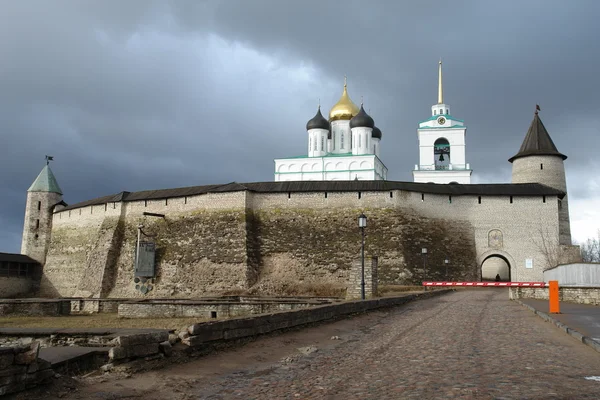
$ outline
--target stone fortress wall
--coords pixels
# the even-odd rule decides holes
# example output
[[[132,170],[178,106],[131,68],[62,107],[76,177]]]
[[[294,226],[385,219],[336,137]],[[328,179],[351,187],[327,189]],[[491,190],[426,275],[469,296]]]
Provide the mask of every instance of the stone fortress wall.
[[[414,284],[424,280],[445,280],[444,258],[450,259],[449,276],[454,280],[478,280],[483,262],[488,256],[497,255],[509,261],[512,281],[541,281],[546,261],[533,241],[542,226],[553,237],[559,237],[558,199],[556,195],[509,196],[505,195],[459,195],[435,194],[404,190],[327,192],[323,191],[264,193],[242,190],[153,200],[121,201],[56,211],[53,215],[52,232],[39,295],[50,297],[197,297],[259,287],[262,293],[285,293],[286,288],[299,285],[328,286],[346,288],[350,269],[360,252],[360,235],[356,219],[362,211],[369,217],[366,232],[366,256],[378,256],[379,284]],[[145,295],[135,289],[133,265],[138,224],[156,244],[156,278],[153,283],[154,289]],[[428,247],[427,269],[423,271],[422,247]],[[165,214],[165,218],[143,216],[144,212]],[[525,259],[533,259],[533,269],[525,268]]]

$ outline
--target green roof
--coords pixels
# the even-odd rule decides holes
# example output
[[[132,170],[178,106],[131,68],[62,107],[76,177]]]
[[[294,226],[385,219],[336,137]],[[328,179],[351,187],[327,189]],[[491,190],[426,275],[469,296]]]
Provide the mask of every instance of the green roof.
[[[28,190],[28,192],[50,192],[57,193],[62,195],[63,194],[58,184],[54,175],[47,164],[42,170],[36,179],[33,183]]]

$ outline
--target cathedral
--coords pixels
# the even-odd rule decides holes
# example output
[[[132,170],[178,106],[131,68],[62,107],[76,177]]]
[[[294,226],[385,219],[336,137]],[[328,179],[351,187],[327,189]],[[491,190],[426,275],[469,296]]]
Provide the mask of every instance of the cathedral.
[[[315,116],[307,122],[306,127],[308,135],[308,155],[282,159],[275,159],[275,181],[356,180],[387,180],[387,168],[380,159],[380,145],[382,137],[382,132],[375,124],[374,120],[364,109],[363,103],[359,109],[348,95],[347,82],[345,82],[342,96],[329,112],[329,119],[324,118],[319,107]]]

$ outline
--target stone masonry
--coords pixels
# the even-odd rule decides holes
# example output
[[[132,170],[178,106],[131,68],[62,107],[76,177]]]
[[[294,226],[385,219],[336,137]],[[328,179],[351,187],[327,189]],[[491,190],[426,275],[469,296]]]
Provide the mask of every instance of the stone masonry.
[[[377,257],[365,257],[365,298],[370,298],[378,296],[378,277],[377,273],[378,261]],[[346,295],[346,299],[362,299],[362,260],[359,259],[354,261],[352,268],[349,273],[349,280]]]
[[[430,280],[446,280],[443,259],[450,258],[449,280],[478,280],[483,260],[497,255],[507,260],[513,281],[540,281],[546,264],[534,240],[542,225],[549,235],[559,237],[558,196],[446,195],[403,190],[360,192],[319,192],[263,193],[240,190],[162,199],[110,202],[56,211],[53,216],[51,238],[39,295],[43,296],[106,297],[196,297],[257,288],[263,294],[297,294],[297,290],[347,290],[352,262],[360,248],[360,235],[356,219],[362,211],[369,217],[369,226],[366,230],[366,256],[378,257],[379,284],[416,284],[422,279],[421,247],[428,247],[427,273]],[[144,224],[145,239],[156,243],[156,276],[153,281],[153,290],[145,295],[135,289],[133,269],[138,224]],[[491,240],[491,231],[501,232],[502,240]],[[144,212],[164,214],[164,218],[144,216]],[[532,268],[526,268],[526,259],[532,260]]]

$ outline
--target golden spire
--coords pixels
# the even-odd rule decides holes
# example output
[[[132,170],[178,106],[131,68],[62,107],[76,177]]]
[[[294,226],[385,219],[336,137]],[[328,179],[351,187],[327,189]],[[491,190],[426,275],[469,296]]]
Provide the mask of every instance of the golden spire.
[[[345,75],[344,80],[344,87],[342,95],[339,101],[334,105],[330,111],[329,116],[329,120],[331,121],[343,119],[344,120],[348,120],[357,115],[360,110],[352,101],[349,97],[347,91],[347,79]]]
[[[443,104],[443,96],[442,77],[442,63],[441,58],[439,62],[438,73],[438,81],[439,79],[438,88],[438,104]]]

